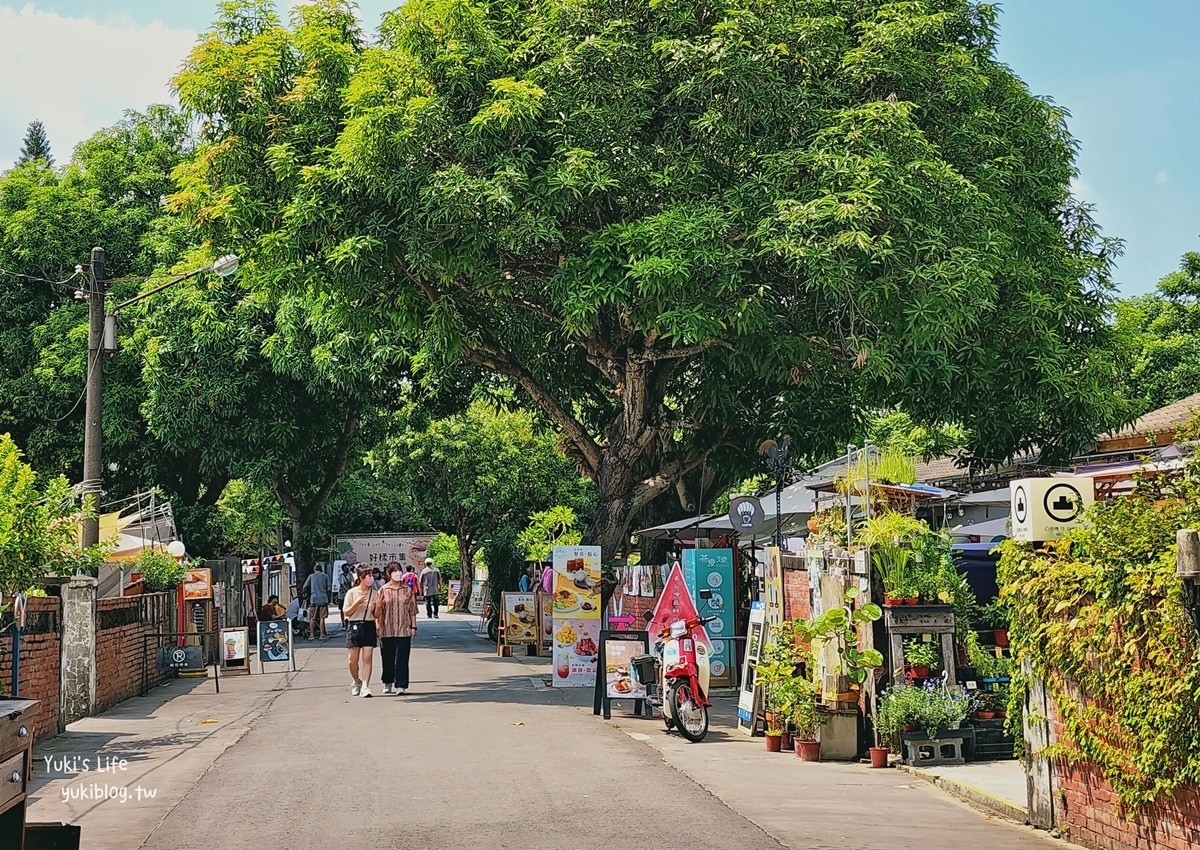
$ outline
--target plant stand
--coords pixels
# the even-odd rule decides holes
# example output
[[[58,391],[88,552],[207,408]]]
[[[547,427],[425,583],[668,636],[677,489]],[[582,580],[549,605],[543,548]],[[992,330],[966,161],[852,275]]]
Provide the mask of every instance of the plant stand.
[[[817,730],[817,739],[821,744],[821,754],[824,759],[851,761],[859,754],[858,725],[858,714],[857,709],[823,710],[826,720]]]
[[[904,680],[905,663],[903,641],[906,636],[932,634],[940,636],[941,652],[944,669],[953,672],[956,655],[954,646],[955,620],[953,606],[947,605],[888,606],[884,605],[884,622],[888,635],[890,655],[889,659],[892,681],[899,682]]]
[[[905,733],[901,735],[904,753],[904,759],[907,764],[918,767],[927,767],[947,765],[960,765],[965,763],[964,752],[964,741],[971,735],[969,730],[939,730],[937,741],[927,738],[924,732]]]

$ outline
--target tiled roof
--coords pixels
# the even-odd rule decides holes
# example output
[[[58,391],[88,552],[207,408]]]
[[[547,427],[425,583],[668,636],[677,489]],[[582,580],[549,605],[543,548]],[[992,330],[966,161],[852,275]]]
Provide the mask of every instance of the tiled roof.
[[[1097,442],[1102,442],[1156,434],[1174,430],[1188,421],[1196,410],[1200,410],[1200,393],[1196,393],[1178,401],[1147,413],[1129,425],[1108,432],[1097,437]]]
[[[969,477],[966,469],[957,465],[958,455],[948,455],[934,458],[927,462],[917,462],[916,467],[916,481],[928,483],[947,480],[954,480]]]

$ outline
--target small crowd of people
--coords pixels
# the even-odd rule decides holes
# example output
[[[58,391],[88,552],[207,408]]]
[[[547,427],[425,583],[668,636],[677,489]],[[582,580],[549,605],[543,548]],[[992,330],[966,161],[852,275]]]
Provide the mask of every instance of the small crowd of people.
[[[342,565],[343,574],[339,574],[338,600],[348,654],[348,667],[352,680],[351,695],[361,697],[373,697],[369,684],[372,675],[375,649],[381,649],[383,695],[406,694],[410,684],[410,660],[412,641],[417,632],[418,600],[424,598],[427,618],[439,619],[442,578],[432,559],[428,557],[419,575],[412,566],[403,567],[397,562],[391,562],[383,569],[357,565],[351,574],[346,565]],[[287,607],[282,606],[277,595],[271,595],[259,612],[259,620],[289,619],[297,624],[301,637],[328,640],[327,621],[330,602],[335,596],[329,575],[317,564],[301,591]],[[307,617],[303,616],[302,603],[307,603]]]

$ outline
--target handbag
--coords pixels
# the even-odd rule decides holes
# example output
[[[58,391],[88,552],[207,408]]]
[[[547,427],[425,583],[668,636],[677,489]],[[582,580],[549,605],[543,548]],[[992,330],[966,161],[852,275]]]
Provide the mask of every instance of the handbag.
[[[364,619],[348,621],[349,636],[351,644],[356,647],[374,647],[377,643],[377,634],[375,620],[366,618],[374,589],[369,592],[364,608]]]

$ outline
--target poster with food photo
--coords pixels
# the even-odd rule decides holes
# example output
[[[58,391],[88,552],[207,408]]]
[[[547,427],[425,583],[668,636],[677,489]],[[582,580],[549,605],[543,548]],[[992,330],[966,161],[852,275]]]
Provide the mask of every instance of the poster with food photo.
[[[610,637],[604,640],[606,695],[611,699],[643,699],[647,696],[645,687],[632,679],[630,666],[631,658],[647,653],[645,643],[639,639],[615,639]]]
[[[576,619],[562,620],[556,618],[553,648],[553,684],[558,687],[593,687],[595,682],[599,649],[598,642],[601,623],[599,619],[589,620]]]
[[[534,593],[506,592],[502,594],[502,604],[504,612],[505,642],[511,645],[537,642],[539,626],[537,615],[537,601]]]

